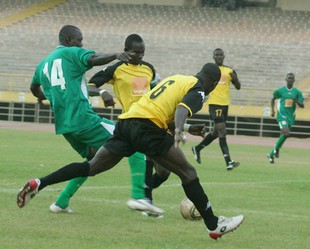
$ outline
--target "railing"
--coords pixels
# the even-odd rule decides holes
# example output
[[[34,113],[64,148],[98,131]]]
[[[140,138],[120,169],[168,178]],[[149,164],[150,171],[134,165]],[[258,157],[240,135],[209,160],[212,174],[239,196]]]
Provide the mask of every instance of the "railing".
[[[0,120],[23,122],[46,123],[54,123],[53,113],[48,105],[28,103],[0,102]],[[233,135],[242,135],[264,137],[275,137],[279,136],[279,128],[275,118],[259,117],[252,117],[230,116],[227,120],[227,133]],[[304,120],[296,120],[295,124],[291,133],[291,137],[305,138],[310,137],[310,121]],[[116,121],[118,116],[121,112],[121,109],[101,108],[93,108],[101,117]],[[212,123],[210,120],[209,115],[203,114],[195,114],[192,118],[188,119],[188,123],[193,124],[199,124],[203,123],[207,125],[210,132],[212,128]]]

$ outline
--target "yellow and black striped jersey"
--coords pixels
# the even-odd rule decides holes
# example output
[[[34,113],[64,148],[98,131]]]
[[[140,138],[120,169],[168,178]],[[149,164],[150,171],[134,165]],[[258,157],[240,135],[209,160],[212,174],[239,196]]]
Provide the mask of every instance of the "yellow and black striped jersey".
[[[154,67],[150,64],[143,61],[138,65],[131,64],[120,61],[100,71],[93,76],[89,81],[91,83],[95,83],[98,87],[105,83],[112,84],[114,92],[118,100],[122,106],[124,112],[128,111],[132,103],[136,102],[140,99],[142,95],[148,92],[151,88],[151,83],[155,76],[155,71]]]
[[[153,89],[146,94],[137,102],[132,105],[128,112],[124,113],[119,116],[119,119],[140,118],[149,119],[159,127],[167,129],[169,123],[173,122],[176,109],[178,105],[182,105],[189,110],[189,116],[191,116],[202,108],[205,97],[205,93],[202,85],[198,78],[193,76],[178,75],[174,75],[163,80]]]
[[[219,67],[221,71],[221,77],[219,82],[215,89],[210,93],[209,98],[207,103],[209,104],[220,105],[225,106],[230,104],[230,83],[232,79],[230,75],[230,73],[234,71],[230,67],[224,66],[219,66]]]

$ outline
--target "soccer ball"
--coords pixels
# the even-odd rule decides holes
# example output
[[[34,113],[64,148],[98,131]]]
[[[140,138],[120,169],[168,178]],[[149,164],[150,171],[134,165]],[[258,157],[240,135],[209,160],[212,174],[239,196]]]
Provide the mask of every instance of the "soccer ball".
[[[202,219],[201,215],[200,214],[192,202],[186,197],[181,201],[180,206],[180,212],[184,219],[194,221],[194,220],[198,220]]]

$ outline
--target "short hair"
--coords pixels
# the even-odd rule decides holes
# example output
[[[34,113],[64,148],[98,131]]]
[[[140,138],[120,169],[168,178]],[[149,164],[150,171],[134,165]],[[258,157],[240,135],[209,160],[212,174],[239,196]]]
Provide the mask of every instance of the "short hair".
[[[61,42],[65,42],[68,36],[69,36],[74,33],[78,30],[81,30],[77,27],[72,25],[66,25],[62,27],[59,33],[59,41]]]
[[[214,48],[213,54],[217,51],[223,51],[224,54],[224,50],[220,48],[216,48],[215,50]]]
[[[129,49],[130,48],[131,48],[133,42],[143,42],[143,39],[137,34],[132,34],[128,36],[125,41],[125,48]]]
[[[219,81],[221,77],[221,72],[219,66],[214,63],[206,63],[202,68],[200,72],[207,76],[210,79],[214,81]]]

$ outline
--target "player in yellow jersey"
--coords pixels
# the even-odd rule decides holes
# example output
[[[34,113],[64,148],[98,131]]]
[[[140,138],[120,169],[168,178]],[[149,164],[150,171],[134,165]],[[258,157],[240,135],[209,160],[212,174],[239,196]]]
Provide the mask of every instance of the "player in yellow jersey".
[[[107,83],[112,85],[115,95],[122,107],[122,113],[127,112],[132,104],[138,101],[140,98],[157,84],[156,73],[153,65],[143,60],[145,49],[145,44],[141,36],[137,34],[131,34],[126,37],[123,51],[131,54],[131,58],[128,62],[120,61],[101,70],[91,77],[89,83],[92,95],[101,95],[106,106],[114,106],[115,103],[111,94],[107,95],[107,91],[98,89],[100,87]],[[140,153],[136,153],[135,156],[130,159],[132,165],[136,165],[135,167],[131,167],[131,173],[138,179],[132,181],[136,184],[132,186],[141,186],[141,188],[145,188],[146,199],[152,204],[152,194],[151,189],[152,182],[153,162]],[[130,209],[137,210],[141,210],[139,201],[138,203],[136,198],[132,198],[127,201],[127,205]],[[144,213],[147,215],[156,216],[152,213]],[[163,217],[161,213],[159,217]],[[142,177],[137,177],[138,174]]]
[[[230,83],[232,83],[237,90],[240,90],[241,84],[235,71],[231,68],[227,66],[223,65],[225,55],[223,49],[218,48],[213,51],[213,57],[215,62],[219,67],[221,71],[221,78],[216,88],[211,92],[208,100],[210,117],[214,124],[212,132],[207,135],[199,145],[192,147],[192,151],[195,157],[196,161],[200,164],[201,162],[200,151],[211,143],[217,138],[219,138],[219,144],[223,154],[225,161],[227,170],[231,170],[238,166],[239,166],[239,162],[236,162],[231,159],[227,142],[226,137],[226,122],[230,101]]]
[[[133,103],[128,112],[121,114],[115,128],[113,136],[100,148],[93,159],[87,162],[79,163],[72,163],[44,177],[29,180],[20,191],[17,196],[17,203],[19,207],[22,207],[41,190],[47,186],[71,179],[76,177],[87,176],[93,176],[113,168],[123,157],[127,157],[138,151],[148,156],[158,164],[174,173],[180,178],[184,192],[188,198],[192,201],[202,217],[207,228],[209,235],[212,239],[216,239],[229,232],[233,231],[245,220],[243,215],[227,218],[223,216],[216,216],[213,212],[210,202],[200,183],[196,170],[188,161],[179,146],[179,142],[185,142],[183,131],[184,124],[187,118],[202,109],[205,98],[216,86],[221,76],[221,72],[218,66],[212,63],[206,63],[196,76],[174,75],[163,80],[154,88],[146,94],[142,96],[138,102]],[[174,136],[168,129],[168,125],[173,122],[175,123]]]

